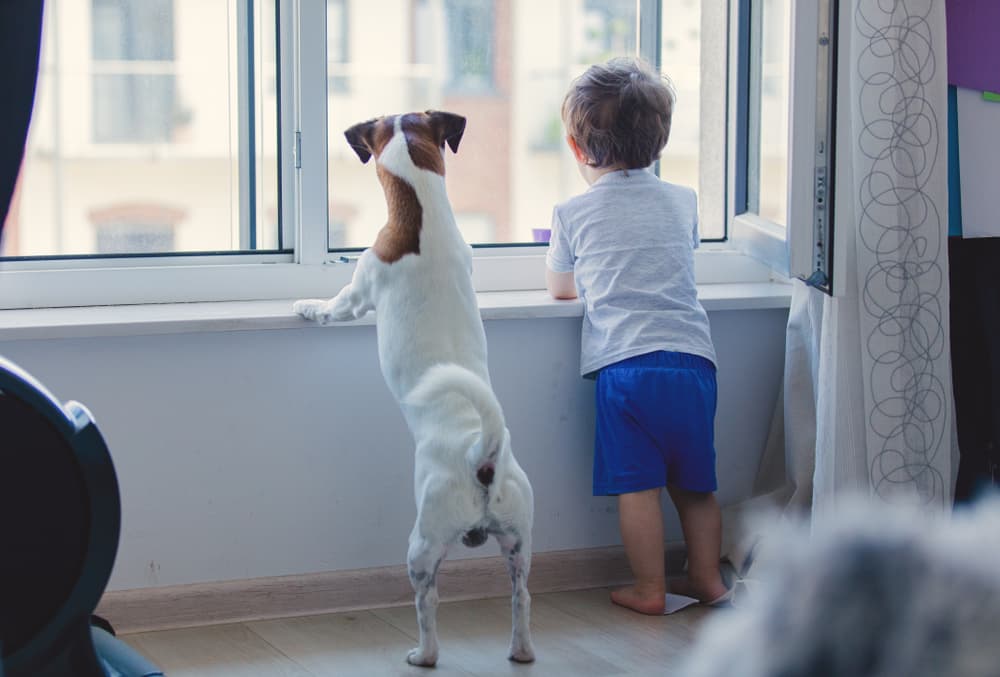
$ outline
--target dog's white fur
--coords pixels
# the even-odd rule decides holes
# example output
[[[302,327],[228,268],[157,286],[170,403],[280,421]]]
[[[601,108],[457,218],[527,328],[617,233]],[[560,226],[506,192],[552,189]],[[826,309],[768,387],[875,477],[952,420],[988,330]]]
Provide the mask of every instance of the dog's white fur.
[[[443,176],[413,164],[399,115],[394,122],[394,135],[376,157],[378,165],[414,188],[423,213],[418,254],[408,254],[391,263],[382,262],[371,248],[361,254],[351,283],[331,300],[305,300],[294,303],[295,313],[321,323],[356,319],[376,309],[380,364],[386,383],[398,401],[416,444],[415,473],[416,521],[410,536],[407,560],[410,579],[415,591],[420,645],[408,654],[408,663],[431,667],[438,659],[436,612],[438,600],[436,573],[450,546],[461,537],[472,544],[494,534],[504,554],[512,581],[512,634],[509,658],[524,663],[535,658],[529,631],[530,601],[526,583],[530,569],[533,498],[531,485],[512,453],[502,411],[490,385],[485,335],[471,279],[471,250],[459,233],[447,195]],[[476,472],[493,469],[493,480],[485,486]]]
[[[781,514],[760,514],[753,529],[763,537],[755,550],[755,561],[744,586],[737,590],[736,608],[707,621],[677,674],[687,677],[771,677],[801,675],[833,677],[977,677],[1000,674],[1000,653],[995,642],[1000,620],[1000,497],[988,495],[974,507],[962,506],[950,515],[934,503],[894,505],[871,497],[846,494],[837,498],[837,507],[809,521],[788,523]]]

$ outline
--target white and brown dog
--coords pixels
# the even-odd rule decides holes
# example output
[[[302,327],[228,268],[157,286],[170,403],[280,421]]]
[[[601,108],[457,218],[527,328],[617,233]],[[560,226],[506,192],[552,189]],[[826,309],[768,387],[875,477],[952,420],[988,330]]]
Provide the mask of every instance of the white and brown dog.
[[[530,567],[533,497],[531,485],[512,453],[503,413],[490,385],[484,329],[471,280],[471,250],[459,233],[446,192],[444,176],[444,144],[456,152],[465,128],[465,118],[449,113],[433,111],[377,118],[355,125],[344,134],[363,163],[375,156],[376,170],[388,203],[388,221],[371,247],[361,254],[351,282],[331,300],[304,300],[294,303],[295,313],[321,323],[357,319],[375,308],[380,364],[387,385],[398,401],[416,443],[415,480],[417,518],[410,536],[407,560],[410,580],[415,590],[420,644],[407,655],[408,663],[433,667],[438,657],[436,614],[438,599],[436,576],[449,547],[460,538],[465,545],[477,546],[494,534],[504,555],[512,581],[512,634],[509,659],[525,663],[535,659],[529,631],[530,597],[526,586]]]

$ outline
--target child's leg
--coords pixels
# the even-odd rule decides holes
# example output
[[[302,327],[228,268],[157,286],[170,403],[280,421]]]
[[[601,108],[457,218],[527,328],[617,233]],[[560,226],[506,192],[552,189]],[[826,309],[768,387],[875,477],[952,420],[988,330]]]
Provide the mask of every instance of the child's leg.
[[[666,589],[664,558],[663,518],[660,499],[661,488],[647,490],[619,495],[619,516],[623,543],[636,583],[632,586],[613,591],[610,596],[613,602],[644,614],[661,615],[664,611],[664,598]]]
[[[678,512],[687,548],[688,568],[686,581],[671,584],[672,591],[696,598],[703,602],[715,600],[727,592],[720,573],[721,527],[721,511],[713,492],[693,492],[668,485],[668,491]]]

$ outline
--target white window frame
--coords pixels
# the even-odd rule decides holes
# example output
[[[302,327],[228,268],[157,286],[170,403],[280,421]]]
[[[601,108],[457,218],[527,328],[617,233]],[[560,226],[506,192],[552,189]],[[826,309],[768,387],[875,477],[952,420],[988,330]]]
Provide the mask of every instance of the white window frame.
[[[279,22],[280,120],[294,120],[280,129],[280,177],[282,241],[294,251],[286,253],[235,252],[231,254],[10,260],[0,262],[0,309],[213,301],[231,301],[329,297],[351,280],[356,256],[327,251],[327,211],[328,171],[326,2],[313,0],[278,0]],[[472,279],[478,292],[539,289],[544,286],[545,250],[541,247],[503,246],[475,249]],[[767,281],[772,278],[767,268],[737,253],[729,242],[704,244],[695,256],[698,283]],[[639,52],[654,64],[659,59],[660,0],[640,0],[638,34]]]
[[[817,117],[819,52],[820,12],[831,0],[791,0],[789,71],[789,115],[787,205],[785,227],[750,212],[738,213],[735,190],[729,191],[728,210],[731,238],[734,247],[765,264],[778,275],[790,278],[809,279],[816,270],[814,215],[816,189],[815,176],[818,128]],[[737,142],[729,146],[727,168],[730,186],[735,186],[737,181]],[[733,70],[747,55],[742,54],[738,38],[733,34],[730,44],[730,63]],[[738,106],[732,105],[729,112],[729,135],[734,140],[740,134]],[[748,11],[749,4],[734,0],[730,6],[730,26],[738,26],[741,11]],[[738,101],[739,77],[729,77],[730,101]],[[832,294],[842,294],[844,276],[834,271]],[[834,256],[838,270],[843,260],[843,256]]]

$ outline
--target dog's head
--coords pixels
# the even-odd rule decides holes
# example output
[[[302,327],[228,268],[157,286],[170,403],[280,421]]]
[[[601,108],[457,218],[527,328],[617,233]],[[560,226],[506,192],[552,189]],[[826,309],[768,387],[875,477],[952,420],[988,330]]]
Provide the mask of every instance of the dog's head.
[[[456,153],[465,129],[466,119],[456,114],[440,111],[419,112],[379,117],[356,124],[345,131],[345,137],[362,162],[366,164],[373,155],[377,163],[385,148],[397,134],[403,134],[410,159],[416,167],[444,175],[443,151],[446,144]]]
[[[456,153],[465,129],[466,119],[456,114],[438,111],[421,112],[380,117],[357,124],[346,130],[345,136],[363,164],[375,156],[378,177],[384,188],[389,209],[389,223],[380,232],[372,248],[380,260],[387,263],[395,262],[407,254],[420,254],[423,206],[415,188],[434,174],[444,177],[444,148],[446,144]]]

